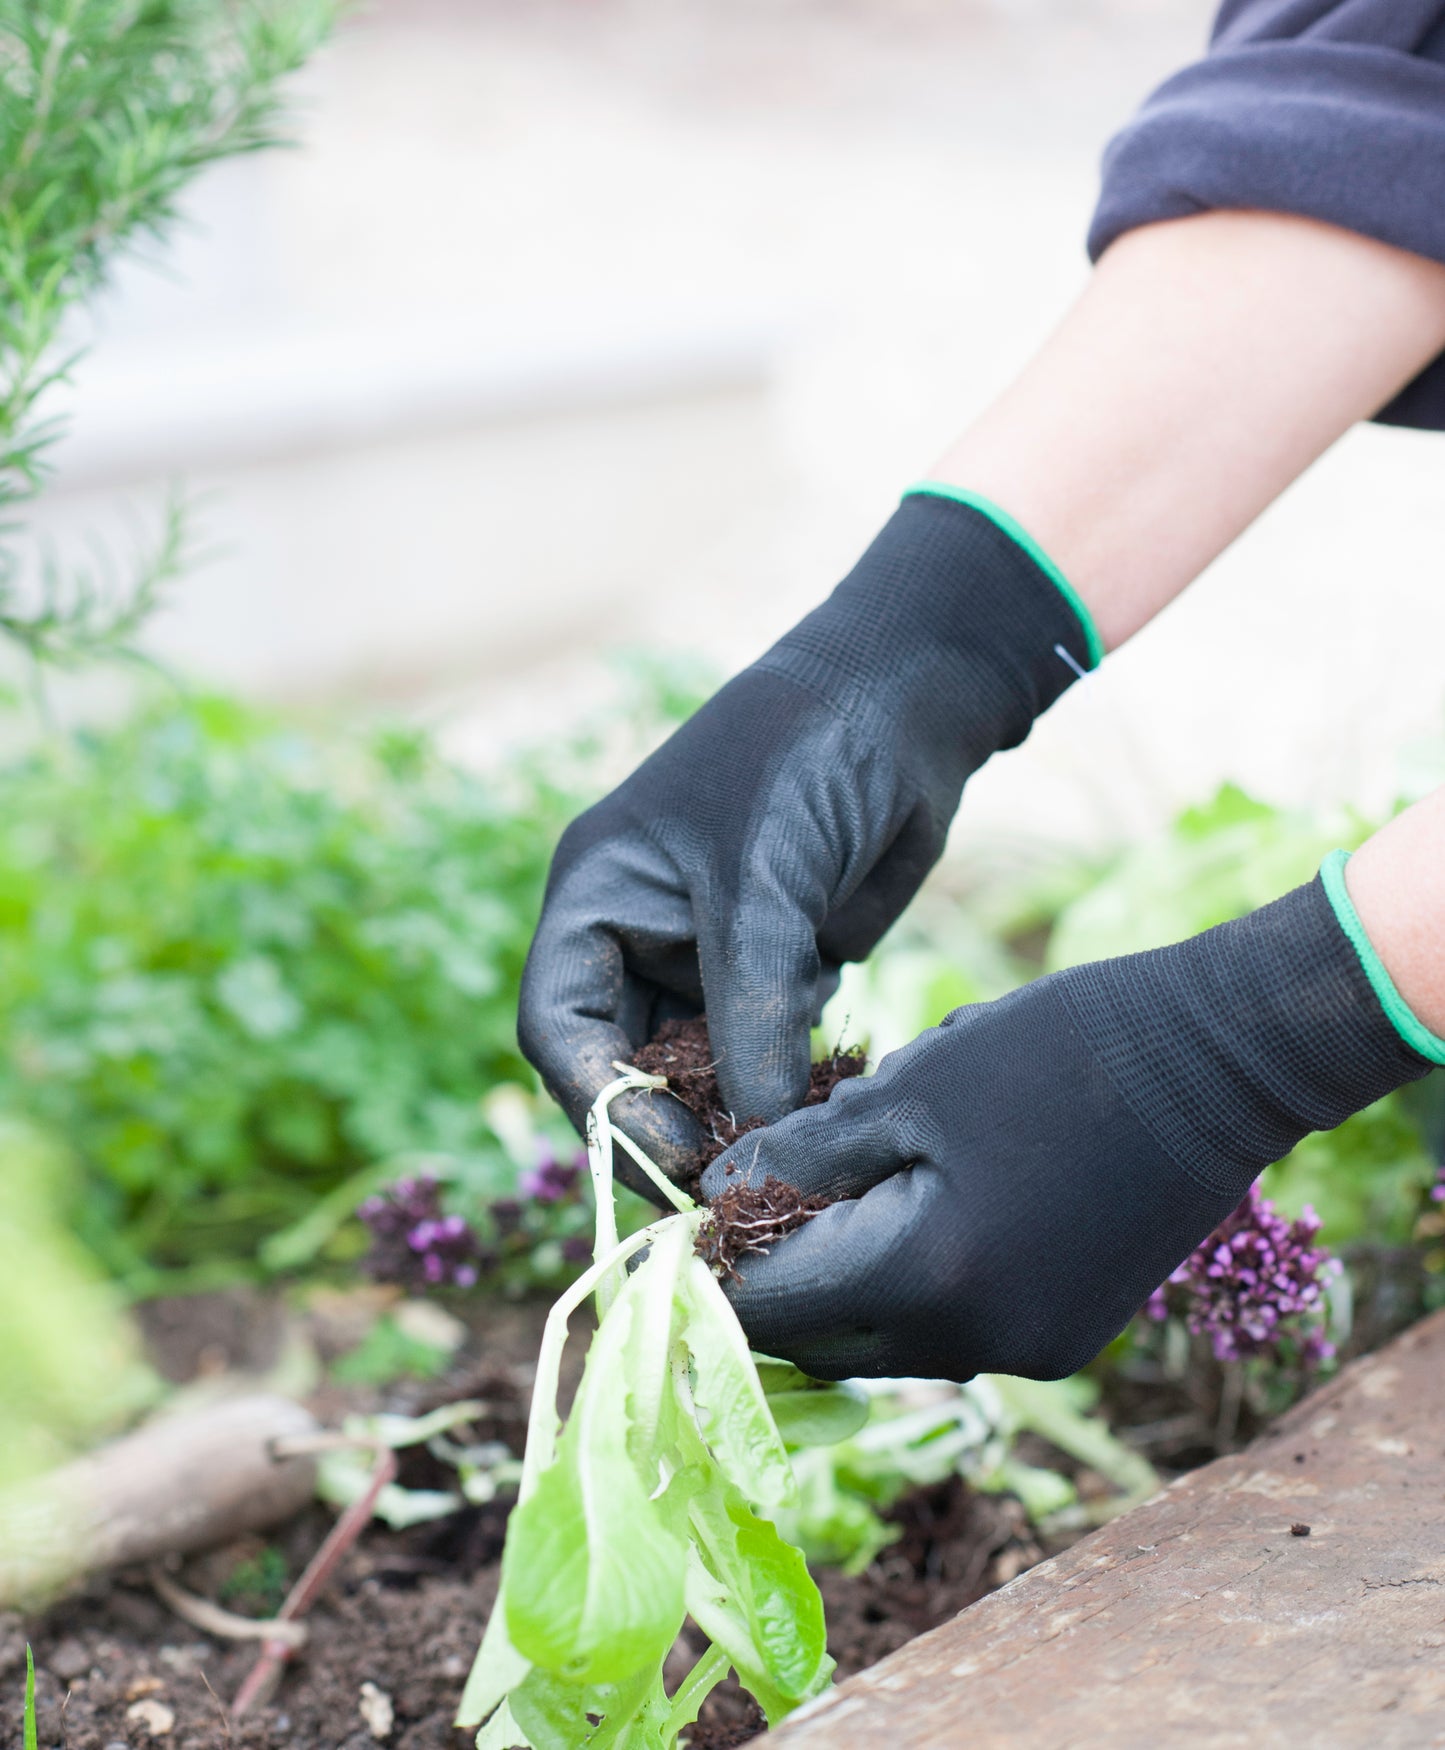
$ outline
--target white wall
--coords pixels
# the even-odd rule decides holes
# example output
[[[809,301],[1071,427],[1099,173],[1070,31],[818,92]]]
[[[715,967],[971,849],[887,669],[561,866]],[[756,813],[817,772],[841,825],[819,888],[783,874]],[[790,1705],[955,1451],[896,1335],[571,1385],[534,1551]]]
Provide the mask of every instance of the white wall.
[[[456,748],[481,759],[597,695],[599,647],[671,639],[735,667],[806,609],[849,564],[905,486],[1025,358],[1084,278],[1081,249],[1102,141],[1138,98],[1201,41],[1207,9],[1200,1],[1003,6],[544,0],[528,5],[397,2],[357,24],[309,79],[303,151],[225,169],[203,190],[179,285],[128,275],[79,385],[75,442],[46,523],[67,539],[180,470],[216,497],[206,523],[228,551],[191,582],[154,634],[158,652],[228,683],[276,695],[398,701],[445,723]],[[980,778],[965,818],[977,833],[1093,833],[1148,820],[1228,774],[1283,796],[1384,786],[1404,745],[1439,726],[1445,634],[1445,439],[1369,430],[1353,434],[1155,626],[1069,697],[1029,744]]]

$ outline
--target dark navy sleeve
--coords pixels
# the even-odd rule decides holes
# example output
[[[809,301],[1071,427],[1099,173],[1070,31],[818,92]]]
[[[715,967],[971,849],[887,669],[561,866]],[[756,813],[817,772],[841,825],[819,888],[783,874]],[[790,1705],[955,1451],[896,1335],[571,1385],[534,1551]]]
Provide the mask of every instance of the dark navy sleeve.
[[[1106,149],[1101,196],[1089,233],[1089,254],[1096,260],[1120,234],[1147,223],[1217,209],[1261,209],[1304,215],[1349,229],[1445,263],[1445,0],[1224,0],[1206,57],[1166,81]],[[1387,422],[1445,430],[1445,361],[1443,355],[1376,416]]]

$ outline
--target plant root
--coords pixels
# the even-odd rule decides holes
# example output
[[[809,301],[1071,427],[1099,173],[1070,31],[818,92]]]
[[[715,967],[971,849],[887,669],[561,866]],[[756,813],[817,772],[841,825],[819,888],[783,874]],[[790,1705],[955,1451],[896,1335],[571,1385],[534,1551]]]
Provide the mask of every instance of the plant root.
[[[737,1260],[748,1254],[766,1254],[778,1240],[801,1227],[829,1206],[827,1199],[804,1197],[797,1188],[769,1174],[760,1184],[734,1183],[713,1199],[695,1240],[695,1251],[722,1279],[741,1280],[736,1267]]]
[[[698,1183],[705,1169],[741,1136],[764,1126],[765,1120],[750,1116],[740,1120],[724,1106],[705,1015],[687,1020],[671,1020],[662,1025],[653,1039],[633,1054],[632,1064],[645,1073],[666,1078],[668,1090],[695,1114],[706,1135],[685,1184],[687,1191],[697,1195]],[[825,1102],[839,1082],[861,1074],[867,1065],[862,1049],[838,1050],[829,1057],[812,1065],[804,1107]]]

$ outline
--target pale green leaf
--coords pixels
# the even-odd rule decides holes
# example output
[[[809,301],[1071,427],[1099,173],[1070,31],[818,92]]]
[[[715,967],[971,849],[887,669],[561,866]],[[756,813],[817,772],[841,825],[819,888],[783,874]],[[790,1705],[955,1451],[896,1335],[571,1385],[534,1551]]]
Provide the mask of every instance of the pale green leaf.
[[[771,1414],[781,1437],[790,1446],[827,1446],[853,1437],[869,1419],[870,1400],[859,1388],[848,1383],[814,1380],[789,1363],[758,1359],[756,1366]]]
[[[693,1256],[680,1282],[687,1312],[685,1340],[694,1362],[693,1394],[699,1425],[709,1449],[726,1477],[753,1503],[779,1506],[796,1495],[793,1473],[739,1321],[721,1288],[702,1260]]]
[[[1160,1477],[1144,1456],[1122,1442],[1100,1417],[1082,1414],[1073,1404],[1068,1381],[1034,1381],[1010,1376],[988,1375],[1012,1427],[1033,1432],[1106,1478],[1129,1499],[1145,1499],[1161,1487]]]
[[[512,1516],[503,1564],[508,1631],[516,1647],[533,1662],[574,1682],[618,1681],[666,1654],[681,1624],[684,1545],[669,1524],[670,1512],[654,1495],[656,1464],[633,1450],[628,1406],[633,1371],[649,1372],[653,1351],[668,1352],[670,1324],[649,1330],[640,1323],[648,1302],[647,1263],[628,1281],[595,1337],[573,1413],[558,1443],[557,1458]]]
[[[505,1706],[508,1694],[524,1680],[531,1668],[530,1662],[516,1650],[506,1632],[505,1583],[495,1602],[461,1699],[456,1720],[458,1726],[475,1726]],[[498,1743],[495,1750],[504,1750]]]
[[[545,1671],[534,1670],[512,1698],[513,1714],[525,1727],[534,1750],[673,1750],[665,1731],[670,1709],[662,1682],[661,1664],[657,1662],[616,1683],[574,1684]]]
[[[477,1735],[475,1742],[476,1750],[535,1750],[535,1746],[515,1720],[508,1702],[503,1701]]]

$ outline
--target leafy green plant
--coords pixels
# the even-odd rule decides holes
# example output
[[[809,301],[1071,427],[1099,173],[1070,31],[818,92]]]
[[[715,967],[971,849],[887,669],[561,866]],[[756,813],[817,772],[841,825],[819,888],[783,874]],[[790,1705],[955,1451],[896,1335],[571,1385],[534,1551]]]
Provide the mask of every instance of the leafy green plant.
[[[283,1603],[290,1584],[291,1576],[286,1557],[276,1545],[266,1544],[257,1553],[238,1562],[231,1570],[220,1587],[218,1595],[221,1602],[233,1610],[262,1617],[273,1617]]]
[[[956,1474],[982,1492],[1016,1494],[1033,1522],[1052,1529],[1099,1522],[1155,1492],[1160,1480],[1151,1465],[1117,1439],[1096,1413],[1097,1389],[1086,1378],[1041,1382],[989,1375],[958,1385],[937,1381],[860,1381],[872,1408],[867,1425],[845,1440],[792,1455],[799,1490],[795,1501],[771,1513],[783,1536],[800,1547],[810,1561],[860,1573],[898,1533],[881,1515],[911,1489],[933,1486]],[[1073,1483],[1061,1472],[1021,1461],[1014,1446],[1021,1432],[1039,1436],[1075,1462],[1088,1467],[1114,1486],[1116,1494],[1083,1508]]]
[[[510,1519],[499,1594],[459,1712],[460,1724],[484,1724],[477,1741],[482,1750],[525,1744],[539,1750],[670,1749],[730,1665],[774,1722],[828,1685],[830,1674],[821,1601],[802,1554],[782,1538],[767,1513],[792,1498],[796,1487],[779,1422],[797,1438],[843,1439],[862,1423],[867,1403],[845,1388],[816,1388],[794,1369],[771,1362],[761,1374],[726,1297],[694,1246],[708,1211],[694,1207],[608,1119],[609,1102],[626,1090],[665,1086],[660,1079],[626,1071],[598,1096],[587,1131],[597,1206],[595,1261],[549,1314],[538,1365],[517,1507]],[[619,1242],[612,1198],[613,1145],[622,1144],[677,1210]],[[595,1290],[599,1319],[575,1403],[559,1438],[556,1390],[568,1318]],[[712,1643],[671,1697],[662,1688],[663,1662],[689,1614]]]
[[[494,1500],[500,1491],[514,1487],[521,1470],[507,1446],[488,1441],[479,1446],[459,1446],[449,1437],[484,1410],[479,1402],[463,1400],[449,1403],[416,1418],[392,1413],[346,1416],[341,1433],[353,1443],[325,1453],[318,1459],[318,1495],[333,1506],[346,1508],[369,1496],[372,1515],[397,1530],[445,1517],[469,1503],[479,1504]],[[457,1488],[410,1488],[391,1480],[376,1490],[374,1472],[376,1453],[383,1448],[395,1451],[424,1445],[435,1459],[457,1471]]]
[[[535,769],[508,785],[484,782],[446,765],[419,734],[322,739],[222,700],[169,701],[119,730],[46,746],[0,777],[0,1098],[68,1137],[86,1170],[85,1193],[74,1208],[80,1233],[111,1268],[144,1285],[147,1266],[244,1263],[262,1238],[304,1220],[312,1224],[276,1262],[299,1262],[326,1239],[378,1179],[377,1162],[424,1153],[447,1157],[449,1174],[502,1197],[519,1175],[480,1104],[487,1089],[531,1077],[514,1044],[515,995],[553,839],[574,804]]]
[[[452,1352],[409,1333],[392,1317],[383,1315],[371,1328],[358,1346],[338,1359],[331,1367],[331,1376],[337,1383],[386,1385],[404,1377],[432,1379],[445,1373],[452,1359]]]
[[[41,490],[62,424],[43,410],[47,393],[71,374],[77,353],[66,350],[66,317],[99,288],[117,252],[142,240],[157,240],[173,223],[180,193],[210,163],[276,143],[285,125],[278,87],[322,42],[338,14],[338,0],[0,0],[0,633],[37,663],[72,665],[105,656],[135,656],[134,636],[185,559],[185,530],[178,505],[171,505],[161,539],[124,592],[108,590],[98,568],[69,574],[44,551],[31,564],[19,543],[17,512]]]

